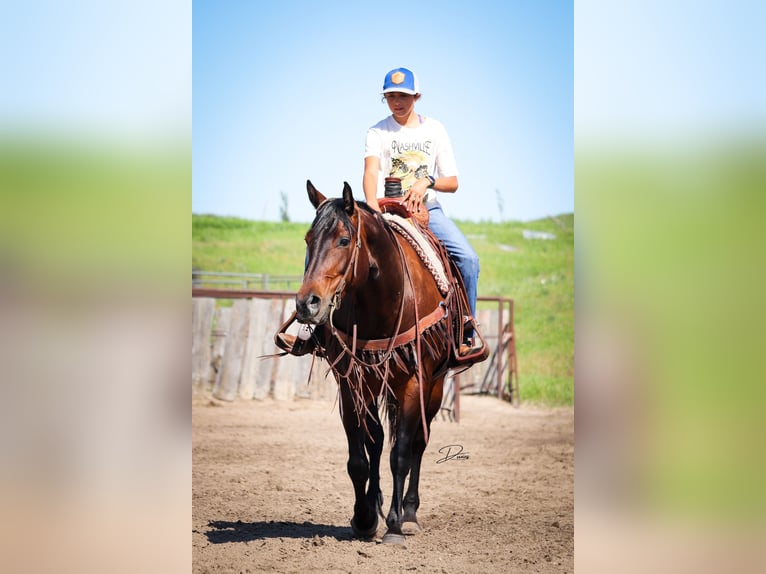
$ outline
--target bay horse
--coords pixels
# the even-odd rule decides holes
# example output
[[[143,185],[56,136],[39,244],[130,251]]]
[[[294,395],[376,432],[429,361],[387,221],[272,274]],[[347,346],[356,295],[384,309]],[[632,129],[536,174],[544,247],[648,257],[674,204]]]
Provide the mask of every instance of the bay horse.
[[[298,322],[310,325],[316,353],[327,361],[339,385],[340,412],[348,443],[347,471],[353,484],[355,499],[351,528],[356,538],[371,538],[376,534],[379,514],[383,517],[379,467],[385,434],[377,408],[384,405],[389,421],[390,459],[393,487],[383,543],[404,544],[403,524],[412,522],[414,531],[420,531],[417,518],[422,457],[428,441],[431,422],[441,405],[444,380],[456,342],[462,334],[464,305],[450,288],[445,295],[412,244],[398,234],[381,214],[354,200],[349,183],[345,183],[341,198],[328,199],[307,180],[308,198],[316,210],[315,219],[306,235],[307,253],[303,282],[297,294],[295,316]],[[462,285],[454,268],[446,270],[449,282]],[[441,255],[447,262],[446,252],[436,240],[433,248],[442,250]]]

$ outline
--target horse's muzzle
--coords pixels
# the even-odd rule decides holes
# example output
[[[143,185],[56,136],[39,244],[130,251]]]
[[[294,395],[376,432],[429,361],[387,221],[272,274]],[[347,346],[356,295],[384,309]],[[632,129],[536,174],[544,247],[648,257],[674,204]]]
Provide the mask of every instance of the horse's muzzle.
[[[296,297],[296,317],[300,323],[321,324],[327,319],[327,305],[323,305],[321,297],[313,293],[303,296],[299,293]]]

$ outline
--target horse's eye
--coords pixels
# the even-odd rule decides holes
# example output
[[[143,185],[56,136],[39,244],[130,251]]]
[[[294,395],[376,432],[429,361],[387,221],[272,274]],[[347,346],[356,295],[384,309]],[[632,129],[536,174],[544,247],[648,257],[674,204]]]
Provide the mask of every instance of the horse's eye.
[[[341,237],[339,241],[339,246],[341,247],[345,247],[349,245],[350,243],[350,239],[347,237]]]

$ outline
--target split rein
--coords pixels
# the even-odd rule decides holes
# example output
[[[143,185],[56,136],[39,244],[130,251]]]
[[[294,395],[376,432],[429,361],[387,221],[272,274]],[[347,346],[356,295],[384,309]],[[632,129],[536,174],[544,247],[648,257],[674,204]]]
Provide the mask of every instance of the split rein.
[[[333,337],[338,341],[343,351],[332,365],[334,366],[346,354],[351,355],[352,361],[356,361],[364,367],[375,369],[387,362],[393,351],[396,340],[400,332],[404,311],[404,277],[409,275],[405,263],[405,258],[400,245],[393,234],[394,233],[389,227],[385,226],[392,241],[397,246],[403,279],[402,294],[397,321],[396,334],[390,338],[385,353],[377,363],[369,363],[356,356],[357,338],[357,322],[353,323],[351,338],[352,345],[350,349],[333,322],[334,311],[339,308],[342,295],[345,289],[350,272],[352,281],[357,272],[357,266],[358,255],[362,245],[361,240],[361,213],[357,213],[357,221],[356,240],[354,244],[354,249],[343,276],[333,296],[330,306],[330,312],[328,320]]]
[[[356,354],[357,346],[357,322],[353,323],[351,338],[351,348],[347,345],[333,321],[334,312],[338,308],[349,277],[351,272],[351,281],[356,276],[358,255],[361,248],[361,229],[362,213],[358,211],[357,220],[356,240],[354,244],[354,250],[341,280],[332,298],[328,321],[332,335],[340,344],[342,351],[331,365],[333,369],[344,356],[349,356],[348,377],[355,362],[369,369],[377,369],[385,364],[384,378],[384,386],[388,386],[388,377],[390,365],[390,359],[400,335],[405,303],[405,281],[408,281],[413,298],[413,304],[415,317],[414,336],[416,347],[416,358],[422,422],[425,442],[428,443],[429,435],[425,412],[424,391],[422,368],[422,358],[420,324],[416,293],[412,277],[405,263],[405,256],[401,246],[390,226],[384,223],[384,227],[387,231],[392,242],[397,247],[402,276],[402,294],[398,314],[395,334],[389,338],[385,352],[377,363],[368,363]],[[437,313],[442,308],[446,311],[446,305],[441,304],[436,308]]]

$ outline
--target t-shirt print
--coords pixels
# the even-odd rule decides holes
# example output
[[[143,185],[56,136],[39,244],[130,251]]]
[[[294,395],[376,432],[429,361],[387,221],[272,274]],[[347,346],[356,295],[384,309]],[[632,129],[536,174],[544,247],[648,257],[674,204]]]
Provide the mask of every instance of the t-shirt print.
[[[428,163],[424,152],[420,151],[411,150],[398,155],[391,158],[391,171],[388,177],[393,177],[401,179],[403,189],[407,190],[419,179],[426,177],[428,174]]]

